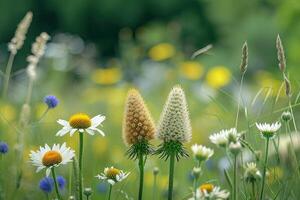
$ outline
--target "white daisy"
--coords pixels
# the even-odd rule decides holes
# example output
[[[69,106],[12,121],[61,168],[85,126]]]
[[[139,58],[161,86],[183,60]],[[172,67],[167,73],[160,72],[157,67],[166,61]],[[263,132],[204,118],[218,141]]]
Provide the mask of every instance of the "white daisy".
[[[211,141],[213,143],[221,147],[226,147],[231,142],[236,142],[240,139],[241,135],[241,134],[237,132],[236,128],[233,128],[229,129],[224,129],[217,133],[212,134],[209,138]]]
[[[202,161],[204,161],[210,158],[214,153],[213,149],[208,148],[202,145],[194,144],[191,148],[194,155],[195,159],[201,162]]]
[[[256,123],[256,126],[261,133],[263,137],[267,138],[271,138],[275,137],[276,130],[277,132],[281,126],[281,123],[280,122],[276,122],[276,123],[269,124],[265,123]]]
[[[36,166],[37,168],[36,172],[38,172],[45,168],[46,168],[46,175],[49,176],[52,167],[58,167],[59,165],[63,165],[68,163],[72,161],[72,159],[75,155],[75,151],[70,148],[71,147],[66,147],[66,143],[61,144],[63,145],[55,144],[54,144],[52,148],[45,144],[45,147],[41,147],[41,145],[39,151],[31,151],[30,156],[29,154],[31,161],[32,165]]]
[[[130,173],[128,172],[126,173],[121,170],[118,169],[113,167],[109,167],[111,168],[106,168],[104,169],[104,173],[99,174],[96,176],[98,179],[107,181],[109,184],[113,185],[118,182],[120,182],[126,178],[127,178]]]
[[[78,113],[73,115],[72,115],[68,121],[60,119],[57,121],[61,126],[62,124],[63,128],[57,132],[56,136],[62,136],[70,132],[70,136],[71,136],[77,131],[82,132],[86,131],[88,134],[93,135],[97,132],[99,133],[103,136],[105,136],[104,132],[101,130],[97,128],[105,120],[105,116],[101,115],[96,116],[91,119],[87,114],[82,113]]]
[[[229,192],[225,190],[221,190],[220,187],[215,186],[211,184],[204,184],[199,187],[200,188],[196,191],[196,199],[199,200],[224,200],[228,199],[228,198],[230,194]],[[195,197],[191,198],[188,200],[194,200],[195,198]]]

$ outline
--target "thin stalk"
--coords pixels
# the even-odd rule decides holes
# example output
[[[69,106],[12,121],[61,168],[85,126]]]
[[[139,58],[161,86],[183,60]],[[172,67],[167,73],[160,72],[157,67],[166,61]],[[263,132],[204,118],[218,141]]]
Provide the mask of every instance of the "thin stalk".
[[[237,155],[234,155],[234,167],[233,165],[234,169],[233,178],[234,179],[233,182],[234,180],[233,185],[233,199],[236,200],[237,200]]]
[[[109,185],[109,192],[107,200],[110,200],[111,198],[112,189],[112,185],[110,183]]]
[[[173,185],[174,173],[175,159],[175,155],[173,152],[170,156],[170,161],[169,176],[169,185],[168,196],[168,200],[172,200],[173,194]]]
[[[9,57],[9,59],[6,67],[6,71],[4,77],[4,81],[3,92],[2,96],[3,94],[3,98],[6,98],[7,93],[8,89],[10,76],[11,72],[14,59],[15,55],[16,54],[11,53]]]
[[[290,126],[288,122],[285,122],[286,130],[286,131],[289,135],[291,144],[293,151],[292,149],[293,155],[293,161],[295,161],[297,166],[297,175],[300,176],[299,171],[300,167],[299,169],[299,164],[297,159],[297,155],[296,155],[294,143],[292,137],[291,130]]]
[[[252,194],[253,200],[257,199],[256,198],[255,191],[255,182],[253,181],[251,182],[252,190]]]
[[[238,104],[236,117],[235,124],[236,129],[238,125],[239,112],[240,108],[241,94],[243,85],[244,75],[246,73],[243,73],[241,77],[239,92],[238,99]]]
[[[264,164],[263,167],[262,182],[260,196],[260,200],[263,200],[264,192],[265,185],[266,173],[267,166],[268,160],[268,156],[269,142],[270,138],[266,138],[265,156]]]
[[[154,175],[153,188],[153,192],[152,199],[155,200],[156,200],[156,192],[157,178],[157,174]]]
[[[84,147],[83,146],[83,138],[84,134],[83,132],[79,132],[80,141],[78,142],[80,142],[79,157],[79,177],[78,175],[79,181],[78,180],[79,184],[79,200],[83,200],[83,183],[82,168],[82,160]]]
[[[54,167],[51,168],[52,176],[54,181],[55,189],[57,197],[58,200],[61,200],[62,199],[60,195],[57,182],[56,177],[55,171]]]
[[[39,123],[42,121],[48,112],[49,110],[49,106],[43,113],[39,119],[38,122]]]
[[[196,195],[198,184],[198,180],[199,176],[195,176],[194,179],[194,200],[198,200],[196,199]],[[200,167],[200,163],[198,160],[197,163],[196,167],[199,168]]]
[[[26,102],[25,100],[26,104],[29,104],[31,100],[32,92],[33,88],[33,84],[34,80],[31,78],[29,78],[29,82],[27,90]]]
[[[144,175],[144,161],[143,154],[141,153],[139,153],[139,164],[138,162],[140,174],[139,191],[138,198],[140,200],[142,200],[143,193],[143,189]]]

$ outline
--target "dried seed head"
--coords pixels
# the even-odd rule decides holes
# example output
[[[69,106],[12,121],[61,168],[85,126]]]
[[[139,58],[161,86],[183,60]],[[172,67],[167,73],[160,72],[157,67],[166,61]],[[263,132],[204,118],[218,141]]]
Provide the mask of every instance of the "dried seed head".
[[[287,76],[285,74],[284,76],[285,88],[285,92],[287,97],[291,97],[291,85],[289,80]]]
[[[32,20],[32,12],[28,12],[25,16],[20,23],[19,23],[14,36],[11,41],[8,45],[8,47],[9,51],[13,54],[16,54],[19,49],[21,49],[24,43],[24,41],[26,37],[27,32]]]
[[[186,99],[183,89],[179,86],[175,86],[171,91],[166,102],[160,118],[159,124],[157,130],[157,137],[165,142],[172,141],[177,141],[182,143],[190,141],[191,137],[191,127]]]
[[[279,35],[277,37],[276,43],[277,53],[279,64],[279,68],[281,72],[284,72],[286,68],[286,62],[285,55],[281,39]]]
[[[37,79],[36,78],[36,67],[40,59],[44,54],[45,49],[47,41],[51,38],[50,37],[47,33],[43,32],[36,38],[36,41],[32,44],[32,48],[31,49],[32,55],[28,56],[27,59],[28,63],[29,63],[26,70],[27,72],[28,77],[33,80]]]
[[[246,72],[248,64],[248,49],[247,42],[245,42],[242,48],[242,57],[240,67],[241,73],[244,74]]]
[[[128,93],[125,109],[123,124],[123,139],[125,143],[125,144],[130,145],[135,144],[140,141],[143,140],[150,140],[154,138],[155,130],[155,126],[149,111],[148,110],[140,94],[137,90],[133,89],[131,89]]]

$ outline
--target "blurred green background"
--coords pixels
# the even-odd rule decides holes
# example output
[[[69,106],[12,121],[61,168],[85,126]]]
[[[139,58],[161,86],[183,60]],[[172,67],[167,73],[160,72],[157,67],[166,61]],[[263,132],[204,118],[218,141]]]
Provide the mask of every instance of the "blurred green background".
[[[239,69],[242,45],[247,40],[249,48],[249,64],[242,93],[243,99],[241,114],[246,107],[248,114],[248,119],[242,114],[238,130],[244,130],[255,122],[278,120],[287,103],[282,86],[282,78],[278,67],[275,43],[277,34],[280,34],[286,51],[287,66],[292,84],[292,102],[297,104],[299,96],[300,32],[300,2],[296,0],[253,0],[249,1],[219,0],[150,0],[131,0],[127,1],[115,0],[64,0],[28,0],[24,1],[10,0],[0,0],[0,68],[4,72],[8,57],[7,44],[13,36],[17,25],[28,10],[33,11],[33,21],[28,33],[24,48],[18,52],[14,65],[8,101],[1,100],[0,112],[8,120],[0,123],[0,139],[8,142],[11,150],[2,161],[13,178],[15,172],[14,159],[15,132],[11,125],[18,123],[20,108],[24,101],[27,84],[27,78],[24,70],[27,65],[26,58],[30,53],[31,44],[40,32],[45,31],[52,35],[45,55],[38,68],[38,78],[35,83],[31,105],[32,111],[31,123],[26,138],[26,150],[24,154],[24,178],[21,191],[17,194],[20,199],[38,199],[44,197],[38,186],[39,179],[43,177],[43,173],[35,174],[33,167],[28,164],[28,151],[41,145],[66,141],[77,150],[77,137],[53,137],[60,127],[55,121],[60,118],[67,119],[74,113],[85,112],[91,115],[102,114],[107,116],[103,129],[106,134],[105,138],[98,136],[86,136],[85,167],[85,186],[93,188],[96,197],[105,197],[106,186],[93,177],[102,171],[104,167],[112,165],[132,172],[128,179],[117,187],[114,196],[117,200],[124,198],[118,190],[123,189],[130,196],[136,198],[138,176],[136,163],[127,159],[124,155],[126,148],[121,139],[122,122],[124,103],[128,89],[134,86],[140,90],[156,122],[172,85],[181,84],[185,90],[190,109],[193,132],[193,142],[187,145],[188,150],[194,142],[212,147],[208,140],[208,134],[234,126],[240,76]],[[176,169],[176,199],[183,199],[190,194],[192,185],[190,171],[193,167],[193,159],[188,159],[180,162]],[[167,164],[152,156],[146,164],[146,199],[152,199],[151,191],[153,182],[152,169],[157,165],[161,170],[159,177],[159,198],[163,199],[167,184]],[[207,164],[201,182],[210,180],[228,189],[222,171],[227,162],[221,150],[215,149],[215,156]],[[42,122],[36,123],[46,108],[42,101],[43,97],[48,94],[56,95],[60,101],[59,107],[49,112]],[[274,191],[281,187],[280,182],[291,175],[285,166],[275,166],[276,174],[270,178],[269,182]],[[256,150],[262,150],[262,141],[254,126],[251,126],[251,133],[247,133]],[[211,43],[214,48],[192,60],[191,55],[197,50]],[[9,176],[4,178],[6,184],[3,189],[12,196],[14,183]],[[68,178],[69,167],[59,169],[59,173]],[[300,115],[295,107],[296,117]],[[65,197],[69,193],[66,188]]]

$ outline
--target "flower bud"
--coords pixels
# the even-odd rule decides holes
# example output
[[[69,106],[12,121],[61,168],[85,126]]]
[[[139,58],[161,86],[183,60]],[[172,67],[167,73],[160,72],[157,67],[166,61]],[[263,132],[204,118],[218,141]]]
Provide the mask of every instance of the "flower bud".
[[[282,113],[281,118],[284,122],[287,122],[291,120],[292,118],[292,116],[290,112],[288,111],[286,111]]]
[[[239,154],[242,148],[241,144],[238,142],[234,143],[232,141],[229,145],[229,149],[232,154],[235,155],[235,156]]]

